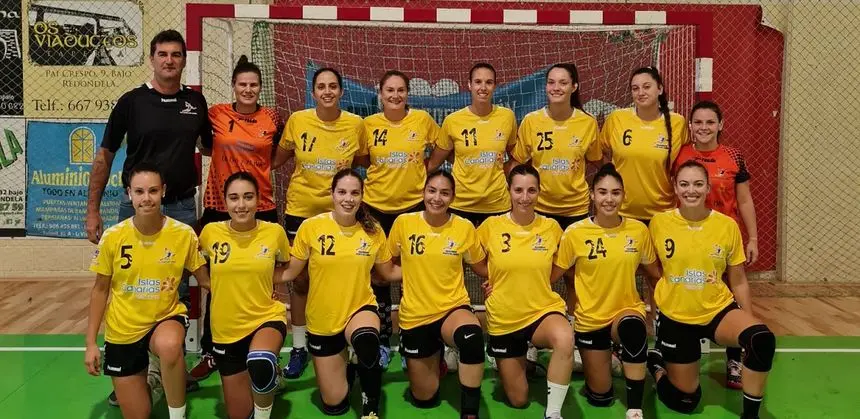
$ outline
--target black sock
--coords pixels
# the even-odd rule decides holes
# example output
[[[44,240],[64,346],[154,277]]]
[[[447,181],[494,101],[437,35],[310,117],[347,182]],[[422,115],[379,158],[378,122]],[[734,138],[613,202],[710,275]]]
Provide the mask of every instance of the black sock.
[[[627,407],[629,409],[642,409],[642,404],[644,391],[645,381],[644,379],[640,380],[633,380],[628,378],[626,379]]]
[[[358,367],[357,372],[362,391],[363,407],[363,411],[362,415],[367,415],[373,412],[379,415],[379,405],[381,390],[382,370],[380,366],[376,365],[369,369],[362,366]]]
[[[465,417],[468,415],[473,415],[477,417],[479,412],[480,398],[480,387],[469,387],[461,384],[461,417]]]
[[[744,392],[743,403],[743,411],[742,418],[749,419],[758,419],[758,415],[759,411],[763,398],[764,397],[757,397],[751,396]]]
[[[732,360],[739,362],[741,362],[741,359],[742,349],[738,347],[726,347],[725,349],[727,361]]]

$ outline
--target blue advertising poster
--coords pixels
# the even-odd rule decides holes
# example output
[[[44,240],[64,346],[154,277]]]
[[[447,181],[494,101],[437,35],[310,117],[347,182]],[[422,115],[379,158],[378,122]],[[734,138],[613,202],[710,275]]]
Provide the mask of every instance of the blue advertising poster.
[[[92,163],[101,142],[105,127],[105,123],[76,123],[29,121],[27,128],[27,193],[26,226],[28,235],[67,238],[86,238],[84,227],[88,196],[88,188]],[[123,193],[121,178],[122,165],[125,159],[124,146],[115,156],[101,206],[101,213],[105,228],[116,223],[120,201]]]

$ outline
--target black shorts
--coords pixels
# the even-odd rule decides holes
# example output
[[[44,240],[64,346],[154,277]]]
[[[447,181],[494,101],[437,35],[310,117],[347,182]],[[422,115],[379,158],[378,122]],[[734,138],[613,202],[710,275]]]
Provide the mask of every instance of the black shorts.
[[[287,335],[287,326],[285,322],[279,321],[270,321],[264,323],[247,336],[239,341],[227,344],[213,343],[213,352],[219,372],[222,377],[234,375],[242,372],[247,369],[246,362],[252,340],[256,333],[264,328],[271,328],[276,330],[281,333],[282,339]]]
[[[371,216],[379,222],[386,236],[389,234],[395,220],[399,215],[424,210],[424,203],[422,201],[417,204],[409,208],[391,213],[387,213],[377,209],[369,205],[366,206]]]
[[[604,351],[612,349],[613,345],[611,334],[612,325],[596,330],[587,332],[575,332],[575,336],[574,341],[577,348],[589,350],[597,350]]]
[[[347,341],[343,330],[333,335],[326,336],[318,335],[308,332],[307,335],[307,344],[309,353],[316,357],[324,357],[336,355],[342,352],[347,346]],[[360,312],[365,311],[369,311],[378,314],[377,307],[373,305],[367,305],[358,309],[351,317],[353,317]]]
[[[707,325],[693,325],[675,321],[662,314],[658,308],[656,322],[656,338],[655,349],[660,350],[664,360],[669,363],[686,364],[696,362],[701,358],[701,339],[709,339],[715,342],[715,333],[718,326],[727,313],[740,308],[736,303],[732,303],[715,315]]]
[[[562,230],[565,230],[566,228],[574,223],[584,219],[588,217],[588,213],[580,215],[574,216],[566,216],[550,214],[535,211],[538,213],[548,218],[556,220],[559,224]]]
[[[163,320],[154,325],[150,331],[142,338],[134,343],[126,344],[116,344],[105,341],[104,350],[104,357],[103,368],[105,376],[120,377],[125,377],[135,375],[147,369],[149,365],[149,346],[152,336],[158,325],[168,321],[175,321],[180,323],[184,328],[188,328],[188,318],[184,315],[178,315]]]
[[[284,217],[284,228],[290,241],[295,238],[298,230],[303,221],[307,219],[307,218],[285,214]]]
[[[544,315],[528,326],[524,328],[505,335],[496,336],[490,335],[488,339],[487,354],[492,357],[499,358],[513,358],[525,356],[528,350],[528,344],[532,339],[535,332],[545,318],[554,315],[562,316],[567,321],[567,316],[561,312],[551,312]]]
[[[199,221],[200,229],[210,223],[230,220],[229,213],[216,210],[212,208],[205,208]],[[255,215],[255,219],[274,223],[279,223],[277,208],[272,210],[262,211],[257,211]]]
[[[449,212],[455,214],[464,218],[470,221],[476,228],[480,226],[486,219],[492,216],[501,215],[506,213],[509,211],[494,213],[480,213],[458,210],[449,207]]]
[[[443,348],[444,344],[441,331],[443,324],[454,311],[464,309],[473,312],[471,307],[467,305],[462,305],[451,310],[440,319],[432,323],[410,329],[400,329],[400,353],[404,358],[415,359],[420,359],[427,358],[436,354]]]

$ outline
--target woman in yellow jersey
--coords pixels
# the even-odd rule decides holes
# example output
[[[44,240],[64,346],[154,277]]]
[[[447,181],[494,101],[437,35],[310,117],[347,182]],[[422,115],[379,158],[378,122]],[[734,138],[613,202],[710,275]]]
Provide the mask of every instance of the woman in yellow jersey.
[[[561,419],[561,407],[566,396],[573,366],[573,332],[565,314],[565,301],[550,288],[550,277],[562,230],[555,220],[535,213],[534,209],[540,190],[540,177],[536,169],[529,165],[517,165],[508,175],[511,209],[509,213],[488,218],[478,229],[478,237],[488,257],[485,261],[477,265],[488,265],[475,271],[483,276],[487,273],[492,291],[486,301],[489,340],[487,354],[496,358],[499,373],[509,404],[522,408],[528,401],[528,383],[526,379],[526,358],[527,346],[530,341],[535,347],[552,349],[547,375],[548,396],[545,418]]]
[[[407,360],[412,402],[418,408],[435,407],[439,402],[439,367],[441,349],[447,345],[460,351],[458,371],[461,384],[461,419],[477,419],[480,401],[480,383],[483,375],[484,357],[483,329],[472,311],[464,280],[463,263],[475,264],[484,260],[486,256],[476,237],[475,227],[467,219],[448,213],[448,208],[455,195],[455,181],[450,173],[438,170],[428,175],[423,194],[425,210],[401,215],[395,221],[387,242],[392,254],[403,269],[403,295],[399,312],[400,338],[400,353]]]
[[[635,273],[640,264],[655,281],[660,275],[652,242],[647,228],[642,222],[618,215],[618,210],[624,198],[623,180],[610,162],[596,172],[591,189],[591,199],[595,206],[595,215],[570,225],[562,237],[551,277],[555,279],[574,266],[575,285],[570,292],[574,305],[574,320],[575,341],[582,355],[585,378],[584,396],[594,406],[609,406],[614,399],[610,367],[613,342],[620,345],[627,391],[627,419],[641,419],[643,394],[646,373],[647,335],[645,320],[645,307],[636,289]]]
[[[342,77],[334,68],[321,68],[315,72],[312,79],[315,108],[295,112],[290,116],[279,144],[273,167],[278,167],[291,157],[295,157],[295,169],[291,176],[287,190],[286,203],[285,228],[289,238],[293,240],[301,223],[306,219],[333,210],[328,188],[335,173],[342,169],[352,167],[354,157],[363,146],[364,138],[363,122],[359,116],[340,109],[339,101],[343,94]],[[308,283],[306,271],[293,282],[290,297],[290,311],[292,327],[292,349],[288,366],[283,370],[286,378],[298,378],[306,367],[308,360],[305,313],[307,301]]]
[[[407,103],[409,87],[409,78],[401,71],[391,70],[382,75],[379,84],[379,96],[383,111],[365,118],[364,123],[365,139],[364,146],[358,153],[357,163],[367,168],[367,174],[364,200],[371,214],[380,224],[385,233],[389,234],[397,215],[422,210],[422,189],[426,179],[425,148],[435,144],[440,128],[426,111],[410,109]],[[381,353],[384,369],[390,361],[390,337],[392,333],[391,308],[392,302],[391,287],[385,283],[373,286],[381,318]]]
[[[504,167],[507,155],[516,145],[517,125],[515,115],[511,109],[492,103],[493,93],[496,87],[495,70],[489,63],[477,63],[470,69],[468,86],[471,93],[471,104],[447,116],[443,122],[440,135],[435,148],[428,162],[428,172],[437,169],[453,150],[454,154],[453,173],[457,183],[457,194],[451,206],[451,212],[469,219],[477,227],[489,216],[501,214],[509,210],[511,204],[506,189]]]
[[[228,418],[245,419],[250,415],[256,419],[267,419],[271,415],[274,395],[279,383],[278,358],[286,333],[286,312],[283,304],[272,297],[275,264],[289,261],[289,246],[285,232],[279,224],[257,220],[256,216],[260,195],[256,178],[248,172],[237,172],[227,178],[223,187],[226,208],[231,220],[206,224],[200,236],[200,244],[210,263],[210,282],[201,282],[201,286],[211,290],[211,322],[213,349],[221,378]]]
[[[124,418],[149,418],[151,410],[150,392],[163,384],[170,419],[186,418],[184,352],[183,348],[187,319],[185,306],[178,301],[178,285],[184,270],[191,271],[198,280],[207,281],[207,272],[203,267],[205,263],[198,250],[198,240],[192,228],[162,214],[161,201],[166,189],[159,168],[147,163],[140,163],[130,171],[128,193],[136,214],[106,230],[102,236],[90,268],[97,276],[91,295],[86,341],[85,364],[90,375],[99,376],[100,354],[96,341],[101,321],[105,317],[104,373],[110,377]],[[161,374],[148,377],[149,351],[159,358]]]
[[[751,296],[744,269],[745,256],[739,228],[731,217],[710,209],[705,204],[710,188],[707,169],[699,163],[691,160],[680,165],[675,178],[675,192],[681,207],[655,215],[650,225],[650,231],[663,267],[663,276],[656,284],[654,297],[658,309],[656,348],[648,353],[648,368],[655,378],[659,398],[668,408],[688,414],[696,408],[701,397],[699,379],[700,339],[704,337],[726,347],[741,347],[744,351],[742,383],[744,393],[742,418],[757,418],[768,373],[771,369],[776,343],[773,333],[752,314]],[[728,273],[731,290],[721,279],[724,272]]]
[[[310,284],[307,316],[309,333],[308,342],[325,414],[336,415],[345,413],[349,407],[349,391],[352,373],[347,374],[346,346],[348,341],[357,355],[357,371],[362,389],[363,406],[362,419],[378,419],[382,372],[379,350],[379,334],[380,322],[371,285],[370,273],[373,268],[385,279],[391,281],[401,280],[400,268],[391,262],[391,254],[385,243],[385,236],[378,224],[368,213],[362,202],[363,184],[358,174],[350,169],[343,169],[333,177],[331,187],[334,210],[311,218],[302,223],[293,244],[289,267],[279,277],[279,282],[292,281],[309,265]]]

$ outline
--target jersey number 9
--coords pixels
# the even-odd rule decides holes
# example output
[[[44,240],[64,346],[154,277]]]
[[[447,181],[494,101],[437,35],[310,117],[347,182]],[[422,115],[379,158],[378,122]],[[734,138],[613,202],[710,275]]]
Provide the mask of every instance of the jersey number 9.
[[[673,240],[669,238],[665,240],[666,259],[667,258],[668,259],[673,257],[675,250],[675,244]]]

